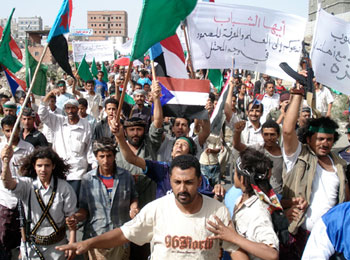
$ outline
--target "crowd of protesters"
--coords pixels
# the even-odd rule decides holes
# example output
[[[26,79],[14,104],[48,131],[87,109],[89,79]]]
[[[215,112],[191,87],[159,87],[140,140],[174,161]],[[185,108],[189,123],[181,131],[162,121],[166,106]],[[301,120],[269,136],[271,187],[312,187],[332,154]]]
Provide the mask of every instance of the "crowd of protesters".
[[[106,63],[109,82],[103,82],[104,73],[99,71],[96,79],[83,82],[76,73],[76,79],[65,76],[59,80],[51,77],[45,98],[27,103],[20,120],[20,129],[14,129],[19,108],[23,103],[23,93],[13,96],[0,92],[1,133],[0,232],[0,259],[11,259],[14,249],[20,247],[21,259],[73,259],[76,254],[83,254],[86,259],[195,259],[327,259],[335,256],[341,259],[350,259],[350,205],[349,179],[350,147],[334,150],[333,146],[340,136],[339,126],[331,116],[333,97],[329,89],[314,81],[316,107],[309,107],[304,97],[304,87],[297,82],[288,91],[282,80],[265,74],[254,82],[248,71],[235,71],[229,80],[229,88],[222,113],[225,119],[218,136],[211,131],[210,118],[221,95],[213,85],[206,106],[209,118],[190,120],[181,116],[171,118],[164,116],[160,100],[162,89],[153,77],[148,60],[145,65],[133,67],[130,80],[124,87],[127,68]],[[123,87],[134,102],[123,101],[120,119],[116,117]],[[197,79],[205,79],[206,71],[197,71]],[[76,241],[77,230],[83,233],[82,241]],[[227,192],[224,188],[231,181],[233,185]],[[12,147],[7,144],[13,131]],[[350,123],[346,127],[350,142]],[[21,238],[20,225],[26,234]]]

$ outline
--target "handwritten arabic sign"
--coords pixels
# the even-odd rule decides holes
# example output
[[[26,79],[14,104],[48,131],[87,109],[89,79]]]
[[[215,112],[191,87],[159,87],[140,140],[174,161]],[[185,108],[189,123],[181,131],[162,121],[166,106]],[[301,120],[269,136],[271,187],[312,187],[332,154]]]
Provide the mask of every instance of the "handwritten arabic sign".
[[[333,88],[345,94],[350,94],[350,27],[350,23],[344,21],[329,14],[321,9],[318,16],[315,26],[315,32],[313,40],[313,44],[311,54],[311,58],[314,72],[317,81]]]
[[[86,62],[91,62],[95,57],[95,61],[99,61],[100,62],[105,61],[109,61],[114,60],[114,51],[112,42],[106,41],[74,41],[72,42],[73,52],[73,58],[74,62],[81,62],[82,58],[86,53]]]
[[[92,36],[93,34],[93,29],[70,29],[70,35],[73,36]]]
[[[306,20],[298,16],[287,14],[277,11],[260,8],[236,5],[226,5],[207,3],[198,3],[195,9],[187,19],[193,64],[196,69],[206,68],[219,69],[230,68],[232,65],[232,58],[234,56],[237,68],[246,69],[259,72],[286,79],[290,79],[288,75],[279,68],[279,63],[283,62],[287,62],[292,68],[297,69],[301,50],[301,45],[304,35]]]

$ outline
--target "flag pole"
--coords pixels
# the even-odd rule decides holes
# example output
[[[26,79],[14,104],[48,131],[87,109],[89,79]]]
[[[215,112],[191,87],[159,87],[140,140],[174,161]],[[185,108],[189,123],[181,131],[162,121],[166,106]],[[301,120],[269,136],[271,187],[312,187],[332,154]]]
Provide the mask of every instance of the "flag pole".
[[[25,107],[30,97],[39,69],[47,50],[47,49],[49,45],[48,43],[44,48],[44,49],[41,56],[36,68],[32,79],[30,84],[30,88],[29,88],[24,101],[21,108],[17,118],[12,132],[10,138],[8,142],[8,146],[11,146],[13,141],[14,135],[16,131],[14,131],[18,128],[22,114],[23,114],[23,110]]]
[[[192,63],[191,54],[189,46],[188,39],[187,35],[186,26],[185,22],[182,22],[181,27],[184,33],[186,46],[187,51],[188,55],[188,62],[190,63],[188,63],[190,71],[191,78],[194,79],[195,79],[195,76],[193,67]]]
[[[125,78],[123,87],[121,96],[119,100],[118,110],[117,111],[116,116],[116,120],[119,124],[120,120],[120,116],[122,109],[123,104],[128,81],[129,81],[131,74],[131,70],[133,63],[134,62],[130,59],[129,65],[128,67],[127,74]]]
[[[154,60],[151,60],[151,64],[152,76],[152,80],[153,82],[156,81],[156,73],[155,69]]]

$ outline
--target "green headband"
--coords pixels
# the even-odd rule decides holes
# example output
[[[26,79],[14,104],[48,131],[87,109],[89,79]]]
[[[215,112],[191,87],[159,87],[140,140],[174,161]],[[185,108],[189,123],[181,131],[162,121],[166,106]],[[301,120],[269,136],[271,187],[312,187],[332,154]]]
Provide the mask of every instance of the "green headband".
[[[57,84],[58,87],[62,86],[66,86],[65,83],[61,83]]]
[[[17,106],[14,104],[4,104],[3,107],[6,108],[13,109],[17,109]]]
[[[191,141],[186,137],[179,137],[178,139],[177,137],[177,141],[179,139],[185,140],[189,145],[189,149],[191,154],[193,153],[193,147]]]
[[[347,133],[350,133],[350,128],[347,128]]]
[[[316,133],[320,133],[333,134],[335,133],[335,129],[330,128],[320,127],[310,126],[308,130],[311,132]]]

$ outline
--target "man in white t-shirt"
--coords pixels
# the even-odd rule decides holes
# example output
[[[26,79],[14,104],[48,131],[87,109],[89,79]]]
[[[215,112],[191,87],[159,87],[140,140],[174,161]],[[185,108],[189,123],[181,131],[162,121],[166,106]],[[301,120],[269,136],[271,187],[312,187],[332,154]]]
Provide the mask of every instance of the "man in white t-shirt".
[[[96,237],[77,243],[58,247],[59,250],[73,249],[76,253],[81,254],[85,252],[90,248],[109,248],[118,246],[131,241],[139,245],[151,242],[151,259],[219,259],[220,249],[222,247],[238,259],[243,259],[247,256],[238,249],[236,245],[224,242],[221,247],[221,241],[212,239],[213,233],[206,229],[208,220],[215,221],[214,215],[218,216],[226,225],[229,223],[230,217],[227,208],[222,204],[208,197],[199,194],[197,190],[201,182],[200,171],[200,165],[197,159],[191,155],[182,155],[177,157],[172,161],[171,168],[171,184],[173,193],[156,200],[146,205],[136,217],[119,228],[115,229],[100,236]]]
[[[331,110],[334,99],[329,89],[323,86],[314,79],[314,84],[316,96],[316,109],[320,112],[322,116],[330,117],[331,115]]]
[[[262,103],[264,108],[263,113],[261,117],[260,122],[262,125],[266,120],[266,118],[269,113],[272,109],[277,108],[279,107],[280,97],[281,96],[277,93],[275,93],[275,86],[274,81],[269,80],[269,81],[266,82],[264,86],[265,92],[264,96],[261,102]]]
[[[325,213],[331,208],[337,204],[349,200],[350,196],[349,189],[344,171],[346,164],[336,153],[331,152],[332,146],[337,140],[339,136],[336,130],[338,126],[334,121],[329,118],[323,117],[316,119],[312,119],[307,122],[304,134],[301,138],[303,143],[299,142],[295,129],[303,96],[302,89],[295,89],[290,91],[293,97],[288,109],[283,126],[283,155],[286,166],[286,170],[283,181],[284,182],[282,206],[287,210],[287,216],[292,216],[289,231],[294,235],[301,232],[311,231],[315,222]],[[300,257],[308,236],[303,237],[304,242],[299,248]]]

